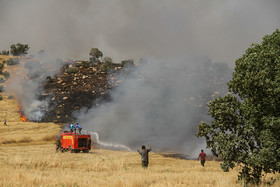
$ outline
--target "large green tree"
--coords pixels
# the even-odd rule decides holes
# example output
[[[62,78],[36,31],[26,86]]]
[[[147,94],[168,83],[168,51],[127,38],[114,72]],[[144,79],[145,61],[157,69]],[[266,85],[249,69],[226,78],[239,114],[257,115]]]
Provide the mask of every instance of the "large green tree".
[[[212,118],[210,125],[203,122],[199,125],[197,137],[206,137],[207,148],[211,148],[213,154],[222,158],[223,160],[221,167],[225,172],[237,165],[241,166],[242,169],[238,178],[247,183],[259,184],[263,172],[268,173],[280,171],[280,33],[277,29],[274,33],[265,36],[261,44],[253,44],[247,49],[245,54],[240,58],[236,60],[236,64],[232,79],[228,84],[228,88],[231,93],[224,97],[220,97],[209,102],[209,114]]]

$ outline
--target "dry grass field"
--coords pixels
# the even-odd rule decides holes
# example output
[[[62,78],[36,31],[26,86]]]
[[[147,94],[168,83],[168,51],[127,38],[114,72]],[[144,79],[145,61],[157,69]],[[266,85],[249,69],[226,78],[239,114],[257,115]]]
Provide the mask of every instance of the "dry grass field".
[[[3,99],[0,104],[0,186],[102,186],[171,186],[190,186],[209,187],[216,186],[220,187],[243,186],[237,180],[238,168],[226,173],[220,169],[220,163],[216,161],[207,161],[205,168],[201,168],[199,161],[178,159],[170,157],[167,157],[160,153],[150,153],[150,164],[148,169],[142,169],[141,164],[140,155],[136,152],[113,151],[100,149],[92,150],[88,153],[55,153],[54,138],[60,131],[60,125],[52,123],[40,123],[20,122],[19,107],[17,103],[14,99],[8,99],[6,94]],[[267,180],[273,177],[277,179],[276,183],[272,186],[280,186],[280,174],[272,175],[265,176]],[[7,118],[8,126],[3,125],[3,118]],[[265,184],[260,185],[265,187]]]

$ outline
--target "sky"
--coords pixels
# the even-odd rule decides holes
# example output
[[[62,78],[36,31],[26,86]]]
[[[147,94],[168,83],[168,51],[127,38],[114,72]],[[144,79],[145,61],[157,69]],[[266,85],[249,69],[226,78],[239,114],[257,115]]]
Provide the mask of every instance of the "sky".
[[[0,0],[0,23],[1,27],[0,44],[0,50],[8,50],[11,44],[19,42],[29,44],[31,53],[35,54],[42,49],[56,57],[75,59],[88,59],[90,49],[96,47],[103,51],[104,56],[111,56],[115,62],[130,58],[137,60],[141,58],[162,58],[185,55],[194,57],[204,55],[218,62],[225,62],[232,66],[237,58],[241,56],[251,43],[260,42],[263,36],[271,33],[280,27],[280,14],[279,10],[280,1],[276,0],[214,0],[210,1],[204,0],[133,0],[110,0],[106,1],[100,0],[28,0]]]

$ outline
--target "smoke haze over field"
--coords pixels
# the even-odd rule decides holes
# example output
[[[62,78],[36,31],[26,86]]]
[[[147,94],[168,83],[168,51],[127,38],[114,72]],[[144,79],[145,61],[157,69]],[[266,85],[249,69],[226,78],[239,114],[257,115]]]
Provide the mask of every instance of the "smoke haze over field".
[[[212,63],[210,59],[204,58],[193,60],[184,58],[180,59],[171,59],[162,61],[154,60],[149,60],[140,65],[133,71],[125,71],[119,76],[120,84],[112,94],[112,102],[77,114],[79,121],[86,129],[98,132],[102,140],[106,142],[115,142],[124,144],[133,147],[150,143],[154,145],[155,150],[166,151],[186,152],[191,153],[202,141],[195,137],[197,126],[201,120],[208,121],[207,113],[206,102],[218,94],[225,95],[227,91],[226,88],[226,82],[230,79],[232,70],[228,68],[226,64],[218,63]]]
[[[194,0],[138,0],[133,1],[125,0],[85,0],[81,1],[73,0],[0,0],[0,23],[1,27],[0,44],[0,50],[8,50],[11,44],[21,42],[29,45],[33,54],[43,49],[54,58],[88,59],[90,49],[96,47],[100,49],[104,55],[112,57],[115,62],[131,58],[138,60],[143,57],[148,60],[137,67],[133,72],[120,75],[121,84],[112,94],[112,103],[85,111],[76,114],[84,128],[98,132],[103,140],[121,143],[132,146],[141,144],[152,143],[159,150],[190,151],[200,142],[194,137],[198,123],[202,120],[208,120],[205,104],[210,100],[210,96],[217,92],[215,96],[226,93],[226,83],[231,75],[231,71],[225,64],[212,62],[224,62],[232,67],[236,59],[241,56],[251,43],[260,42],[262,37],[273,32],[280,27],[280,0],[214,0],[210,1]],[[38,83],[33,83],[28,86],[29,92],[34,93],[39,87]],[[30,106],[37,101],[36,96],[31,95],[26,106]]]
[[[271,33],[280,26],[280,14],[279,10],[280,1],[276,0],[214,0],[210,1],[194,0],[140,0],[136,1],[120,0],[105,1],[101,0],[85,0],[81,1],[71,0],[23,0],[0,0],[0,23],[1,27],[0,44],[0,50],[7,49],[13,43],[22,42],[30,45],[32,52],[36,53],[42,49],[56,57],[79,58],[88,58],[89,49],[96,46],[107,55],[118,61],[128,58],[138,59],[142,57],[149,57],[162,58],[179,55],[207,55],[214,61],[225,62],[231,65],[252,42],[259,42],[264,35]]]

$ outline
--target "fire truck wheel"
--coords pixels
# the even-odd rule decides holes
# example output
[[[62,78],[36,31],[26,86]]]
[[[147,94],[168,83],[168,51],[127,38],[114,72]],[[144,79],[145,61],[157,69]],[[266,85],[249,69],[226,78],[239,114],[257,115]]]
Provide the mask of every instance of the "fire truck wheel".
[[[87,149],[83,150],[83,153],[89,153],[89,151],[90,150]]]

